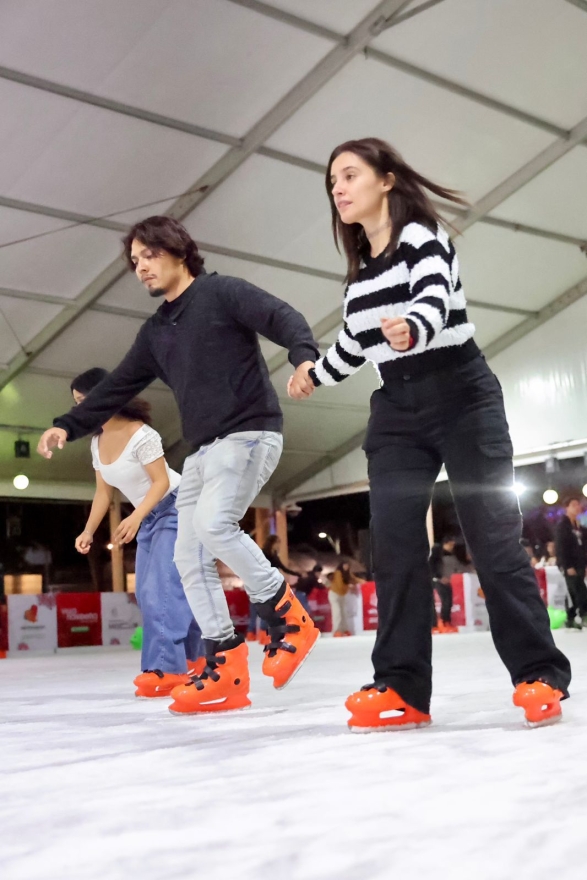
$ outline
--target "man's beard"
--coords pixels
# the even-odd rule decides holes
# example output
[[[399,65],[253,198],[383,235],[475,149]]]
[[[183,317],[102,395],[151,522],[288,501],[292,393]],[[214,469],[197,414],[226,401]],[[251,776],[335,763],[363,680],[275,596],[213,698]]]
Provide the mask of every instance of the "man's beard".
[[[148,292],[151,298],[157,298],[165,295],[165,290],[161,288],[157,288],[155,289],[149,289]]]

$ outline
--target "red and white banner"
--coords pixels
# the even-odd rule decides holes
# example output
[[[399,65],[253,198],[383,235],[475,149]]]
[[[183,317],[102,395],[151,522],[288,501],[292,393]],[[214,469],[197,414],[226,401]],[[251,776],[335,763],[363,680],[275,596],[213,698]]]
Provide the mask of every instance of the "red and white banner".
[[[484,594],[476,574],[472,573],[467,573],[460,575],[453,575],[450,582],[453,587],[453,608],[455,604],[455,595],[458,595],[458,579],[462,579],[462,589],[465,625],[470,628],[483,631],[489,630],[489,619]],[[461,625],[458,620],[462,619],[460,615],[453,619],[454,625]]]
[[[248,627],[250,612],[250,604],[248,596],[244,589],[231,589],[225,590],[225,594],[229,609],[230,616],[237,632],[246,632]]]
[[[363,611],[363,626],[364,630],[376,630],[378,625],[377,595],[374,581],[366,581],[361,586]]]
[[[102,642],[101,621],[101,593],[60,593],[56,595],[57,611],[58,646],[61,648],[83,646],[100,646]]]
[[[56,599],[52,594],[36,595],[24,595],[16,594],[7,596],[8,606],[8,646],[11,651],[34,651],[53,652],[58,648]]]
[[[142,626],[142,617],[136,601],[136,596],[131,593],[119,592],[115,593],[101,593],[101,626],[102,646],[122,646],[129,647],[131,637],[137,626]]]
[[[325,588],[314,588],[308,595],[311,616],[315,624],[321,632],[332,632],[332,619],[330,603],[328,597],[328,590]]]
[[[567,597],[567,589],[565,580],[561,571],[556,566],[546,566],[544,569],[546,581],[547,605],[552,608],[561,610],[565,610],[565,601]]]

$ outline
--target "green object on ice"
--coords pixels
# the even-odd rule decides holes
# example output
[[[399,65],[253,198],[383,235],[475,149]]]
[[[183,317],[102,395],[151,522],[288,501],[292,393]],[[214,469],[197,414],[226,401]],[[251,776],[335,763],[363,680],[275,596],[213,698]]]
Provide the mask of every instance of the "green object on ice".
[[[134,650],[141,650],[143,641],[143,630],[142,626],[137,626],[135,630],[130,639],[130,644]]]
[[[566,620],[566,612],[564,609],[560,609],[548,607],[548,613],[550,620],[550,625],[551,629],[556,629],[561,628],[564,624]]]

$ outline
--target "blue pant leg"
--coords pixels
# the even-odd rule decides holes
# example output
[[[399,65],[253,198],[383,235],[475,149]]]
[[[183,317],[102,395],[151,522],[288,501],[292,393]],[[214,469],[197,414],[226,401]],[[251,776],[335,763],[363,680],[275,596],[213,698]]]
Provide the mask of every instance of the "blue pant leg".
[[[135,563],[135,593],[138,605],[142,615],[143,621],[143,634],[141,654],[141,670],[145,671],[150,668],[147,664],[147,659],[150,652],[149,646],[150,640],[150,635],[148,628],[145,624],[145,616],[142,605],[142,585],[146,578],[149,563],[150,541],[150,535],[146,532],[142,534],[142,528],[137,537],[137,549]]]
[[[295,591],[294,587],[295,594],[299,601],[302,606],[311,617],[311,612],[309,603],[309,599],[308,595],[304,592],[300,591]]]
[[[248,632],[256,633],[258,616],[256,611],[252,603],[251,603],[250,607],[250,611],[248,627]]]
[[[167,504],[163,510],[155,509],[144,522],[139,534],[139,545],[149,545],[148,565],[144,566],[140,589],[144,633],[143,642],[143,668],[160,670],[164,672],[180,674],[186,671],[186,639],[194,622],[173,557],[176,534],[177,517],[174,506]]]

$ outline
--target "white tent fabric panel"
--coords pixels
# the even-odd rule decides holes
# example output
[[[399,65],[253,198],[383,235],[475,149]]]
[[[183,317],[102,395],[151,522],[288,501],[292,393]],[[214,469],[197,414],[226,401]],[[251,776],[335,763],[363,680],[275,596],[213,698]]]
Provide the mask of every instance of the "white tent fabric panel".
[[[73,363],[77,373],[96,366],[112,369],[130,347],[143,322],[135,318],[92,312],[87,312],[63,332],[59,339],[46,348],[36,360],[37,367],[60,371],[70,371]]]
[[[421,20],[417,17],[385,32],[374,41],[374,46],[480,92],[569,128],[587,113],[587,16],[569,3],[546,0],[500,0],[476,3],[469,0],[446,0],[429,10]]]
[[[95,216],[118,212],[120,221],[131,222],[153,213],[163,213],[182,192],[189,188],[200,175],[227,150],[225,146],[184,133],[94,107],[89,108],[72,101],[77,111],[71,120],[51,138],[46,138],[43,153],[4,192],[9,196]],[[157,203],[149,207],[130,211],[125,210],[149,202]]]
[[[553,299],[553,294],[558,294],[582,280],[587,274],[587,260],[578,247],[556,241],[546,241],[535,236],[480,224],[455,239],[465,296],[474,300],[537,311]]]
[[[387,140],[401,152],[408,163],[424,174],[445,185],[463,190],[470,199],[479,198],[552,142],[553,136],[430,84],[388,67],[377,61],[358,57],[346,67],[269,140],[269,145],[325,164],[334,146],[349,139],[374,136]],[[311,140],[306,136],[308,131],[314,132]]]
[[[120,101],[240,137],[331,49],[330,42],[222,0],[170,0],[155,3],[138,0],[85,0],[82,4],[64,0],[53,3],[9,3],[9,10],[2,10],[0,52],[6,65]],[[90,65],[85,62],[86,46],[92,45]],[[55,29],[56,19],[64,21],[65,27]],[[47,32],[55,33],[56,39],[46,40]]]
[[[373,0],[352,0],[352,2],[341,2],[341,0],[322,0],[318,3],[313,0],[269,0],[269,5],[301,17],[331,29],[336,32],[345,33],[349,32],[374,6]]]
[[[46,303],[22,300],[5,296],[0,296],[0,363],[7,365],[9,362],[30,339],[43,329],[45,325],[62,311],[61,306]]]
[[[576,147],[525,187],[510,197],[493,212],[493,216],[530,224],[587,240],[587,212],[585,208],[587,201],[587,150],[584,145]],[[587,117],[587,94],[585,100],[586,107],[585,114]]]
[[[25,291],[74,299],[86,285],[96,277],[120,252],[120,236],[113,232],[99,228],[86,226],[64,229],[71,224],[64,221],[40,216],[32,213],[0,207],[0,243],[18,240],[44,232],[50,229],[59,230],[56,234],[37,238],[7,247],[0,248],[0,286]]]
[[[332,245],[330,211],[322,179],[313,172],[268,158],[255,155],[248,159],[227,181],[215,191],[186,219],[186,226],[195,238],[245,251],[294,262],[324,270],[344,273],[344,263]]]
[[[454,211],[454,221],[470,227],[455,240],[478,342],[489,351],[504,386],[517,451],[584,436],[585,370],[582,333],[587,289],[587,148],[568,133],[587,117],[587,13],[565,0],[440,0],[434,3],[367,0],[96,0],[5,0],[0,6],[0,303],[0,423],[43,427],[68,406],[70,377],[93,365],[112,367],[124,356],[142,322],[158,305],[118,261],[126,222],[169,209],[173,198],[203,180],[210,188],[173,206],[201,246],[208,270],[242,277],[284,299],[306,316],[324,353],[341,323],[345,262],[333,245],[323,168],[334,145],[349,138],[376,135],[390,140],[416,169],[442,184],[462,190],[480,211],[466,218]],[[308,491],[339,491],[365,482],[365,460],[357,445],[368,420],[368,402],[379,376],[369,365],[336,388],[321,388],[311,400],[293,404],[285,394],[291,367],[273,342],[261,341],[285,415],[285,454],[271,485],[277,496]],[[30,472],[40,482],[88,480],[87,458],[75,443],[51,463],[30,459]],[[157,383],[146,393],[153,403],[155,422],[179,459],[181,430],[173,395]],[[0,480],[11,480],[13,431],[0,437]],[[353,57],[358,34],[348,35],[369,14],[375,23]],[[118,216],[87,226],[90,217],[117,211]],[[24,352],[7,325],[13,324]],[[342,67],[329,62],[344,55]],[[374,21],[382,11],[392,19]]]
[[[587,438],[587,300],[583,299],[537,329],[511,347],[492,359],[491,366],[502,384],[515,452],[519,453],[551,444]]]
[[[357,491],[366,491],[368,488],[367,459],[362,449],[356,449],[334,464],[326,466],[321,472],[298,487],[288,495],[288,501],[305,500],[333,495],[351,493]]]

